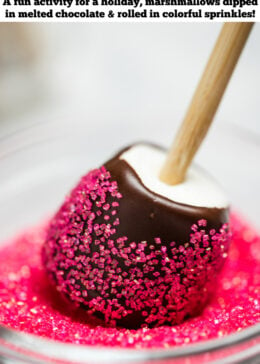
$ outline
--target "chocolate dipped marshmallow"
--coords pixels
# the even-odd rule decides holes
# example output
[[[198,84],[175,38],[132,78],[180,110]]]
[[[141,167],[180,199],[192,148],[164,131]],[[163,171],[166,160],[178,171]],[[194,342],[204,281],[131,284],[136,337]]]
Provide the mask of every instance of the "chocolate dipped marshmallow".
[[[43,261],[49,276],[61,294],[103,320],[106,324],[134,329],[141,327],[152,327],[167,324],[173,325],[181,322],[186,318],[197,314],[202,310],[214,289],[218,274],[227,256],[230,235],[228,227],[228,202],[222,190],[214,180],[199,167],[191,166],[184,181],[172,187],[159,180],[159,174],[166,152],[160,148],[150,144],[141,143],[126,148],[99,168],[88,173],[72,191],[50,223],[43,249]]]

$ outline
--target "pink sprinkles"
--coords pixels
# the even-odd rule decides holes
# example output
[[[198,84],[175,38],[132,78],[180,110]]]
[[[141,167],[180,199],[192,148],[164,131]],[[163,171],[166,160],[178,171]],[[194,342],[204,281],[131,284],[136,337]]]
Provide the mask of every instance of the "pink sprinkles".
[[[73,309],[72,305],[61,300],[60,295],[50,285],[41,262],[41,250],[46,234],[44,226],[31,229],[10,241],[5,243],[0,252],[0,323],[10,328],[52,339],[74,344],[141,349],[146,348],[167,348],[177,346],[182,346],[208,339],[222,337],[260,322],[260,236],[248,225],[239,218],[232,215],[231,219],[232,239],[227,259],[216,286],[212,298],[200,315],[184,321],[183,323],[175,326],[163,326],[155,328],[142,328],[135,330],[108,327],[95,318],[88,315],[85,310]]]
[[[122,236],[114,240],[113,236],[120,227],[120,221],[118,217],[121,195],[116,182],[111,180],[109,172],[103,167],[87,174],[72,192],[51,222],[43,250],[43,260],[49,275],[56,286],[58,291],[75,303],[86,308],[88,312],[101,314],[107,324],[114,327],[123,319],[137,312],[142,316],[142,327],[157,326],[180,323],[186,318],[198,313],[205,305],[210,295],[215,288],[217,276],[226,258],[230,239],[230,234],[226,224],[218,231],[213,230],[207,231],[207,220],[201,220],[191,227],[190,240],[181,245],[173,242],[166,246],[159,237],[154,237],[154,241],[129,242],[127,236]]]

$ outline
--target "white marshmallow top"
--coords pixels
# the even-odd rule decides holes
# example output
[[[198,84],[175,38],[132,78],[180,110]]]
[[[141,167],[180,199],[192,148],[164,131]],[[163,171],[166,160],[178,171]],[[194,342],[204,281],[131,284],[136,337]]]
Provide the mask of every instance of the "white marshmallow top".
[[[137,144],[132,147],[122,154],[121,153],[120,159],[125,160],[137,174],[146,188],[155,193],[176,202],[194,206],[212,208],[224,208],[228,207],[228,201],[224,193],[221,188],[215,180],[203,170],[197,166],[193,165],[189,168],[185,181],[177,185],[171,186],[162,182],[159,178],[159,174],[166,157],[165,152],[150,145],[142,144]]]

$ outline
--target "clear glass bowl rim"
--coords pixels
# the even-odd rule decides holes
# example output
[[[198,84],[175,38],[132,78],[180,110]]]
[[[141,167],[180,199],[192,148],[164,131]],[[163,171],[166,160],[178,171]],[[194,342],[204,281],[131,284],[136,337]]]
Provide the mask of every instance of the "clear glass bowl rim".
[[[257,343],[251,346],[239,353],[239,359],[248,358],[254,358],[260,356],[260,345],[259,341],[260,333],[260,323],[242,330],[239,332],[225,336],[221,338],[206,340],[200,343],[192,344],[183,347],[167,348],[141,349],[143,350],[132,349],[100,347],[96,347],[84,345],[79,345],[68,343],[65,344],[61,342],[39,337],[35,335],[21,332],[1,326],[0,327],[0,354],[9,355],[17,359],[26,361],[26,363],[46,363],[46,360],[63,360],[70,363],[86,363],[86,358],[88,363],[117,363],[121,362],[125,363],[130,362],[143,363],[148,360],[160,360],[188,358],[201,354],[217,352],[227,348],[230,350],[240,344],[246,343],[256,339]],[[41,360],[41,356],[45,358]]]

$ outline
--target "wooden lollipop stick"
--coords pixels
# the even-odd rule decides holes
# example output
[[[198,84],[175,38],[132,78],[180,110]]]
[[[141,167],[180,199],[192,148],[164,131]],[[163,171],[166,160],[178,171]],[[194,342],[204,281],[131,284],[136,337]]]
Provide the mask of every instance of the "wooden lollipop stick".
[[[165,163],[161,171],[160,178],[163,182],[172,185],[180,183],[184,180],[187,170],[193,158],[208,130],[223,95],[234,68],[240,55],[253,25],[253,23],[225,23],[223,26],[212,53],[210,57],[187,112],[183,122],[171,148],[168,153]]]

